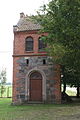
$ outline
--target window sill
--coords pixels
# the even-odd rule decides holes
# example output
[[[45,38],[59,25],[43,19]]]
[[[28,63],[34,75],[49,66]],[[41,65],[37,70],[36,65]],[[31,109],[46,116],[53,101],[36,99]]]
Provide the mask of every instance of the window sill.
[[[25,51],[25,53],[34,53],[34,51]]]

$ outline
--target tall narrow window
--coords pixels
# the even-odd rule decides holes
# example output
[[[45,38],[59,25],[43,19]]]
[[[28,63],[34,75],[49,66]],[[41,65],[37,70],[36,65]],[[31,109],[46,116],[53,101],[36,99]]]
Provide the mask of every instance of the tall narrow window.
[[[43,65],[45,65],[46,64],[46,60],[44,58],[43,60]]]
[[[28,51],[33,51],[33,41],[32,37],[28,37],[27,39],[26,37],[25,46],[25,50]]]
[[[43,51],[46,46],[46,45],[42,39],[41,40],[41,36],[38,41],[38,45],[39,51]]]
[[[26,59],[26,65],[29,65],[29,59]]]

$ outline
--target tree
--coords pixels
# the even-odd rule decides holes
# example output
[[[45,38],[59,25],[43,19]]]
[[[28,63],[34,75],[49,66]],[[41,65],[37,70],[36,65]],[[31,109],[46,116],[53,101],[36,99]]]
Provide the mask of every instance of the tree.
[[[43,5],[42,9],[39,11],[38,12],[38,17],[37,15],[36,19],[42,27],[41,32],[48,32],[48,36],[44,38],[44,42],[46,42],[48,44],[49,48],[48,47],[47,51],[51,57],[52,56],[54,62],[55,62],[62,65],[60,66],[64,66],[67,71],[67,73],[69,73],[66,77],[69,75],[72,77],[70,78],[69,76],[69,81],[67,78],[66,83],[73,85],[74,83],[74,85],[79,87],[80,85],[80,34],[79,36],[80,30],[80,0],[51,0],[48,5]]]
[[[6,69],[3,69],[0,74],[0,82],[1,92],[1,96],[2,98],[5,91],[5,84],[7,79],[6,78]]]
[[[9,91],[10,91],[8,86],[7,89],[7,98],[9,98]]]

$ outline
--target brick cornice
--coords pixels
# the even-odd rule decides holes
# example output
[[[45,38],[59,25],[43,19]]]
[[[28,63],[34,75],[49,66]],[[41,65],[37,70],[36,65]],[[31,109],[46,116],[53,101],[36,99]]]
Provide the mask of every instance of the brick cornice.
[[[22,34],[20,33],[32,34],[38,34],[39,30],[27,30],[29,31],[26,30],[24,31],[17,31],[13,33],[17,34],[19,33]]]
[[[11,56],[16,57],[23,57],[30,56],[28,57],[33,56],[47,56],[47,53],[40,53],[42,54],[39,53],[37,54],[14,54]]]

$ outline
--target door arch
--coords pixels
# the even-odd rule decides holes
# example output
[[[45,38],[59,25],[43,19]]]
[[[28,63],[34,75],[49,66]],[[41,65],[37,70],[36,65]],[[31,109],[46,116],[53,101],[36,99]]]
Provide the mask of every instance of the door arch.
[[[29,78],[30,80],[29,88],[30,98],[29,97],[30,101],[42,101],[42,75],[37,71],[35,71],[31,73]]]

